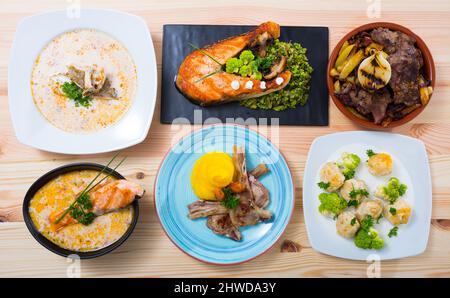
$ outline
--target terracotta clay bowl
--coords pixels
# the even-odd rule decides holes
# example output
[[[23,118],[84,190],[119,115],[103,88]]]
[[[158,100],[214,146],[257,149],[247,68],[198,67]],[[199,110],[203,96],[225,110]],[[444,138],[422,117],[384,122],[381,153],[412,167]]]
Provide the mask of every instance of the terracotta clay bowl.
[[[347,117],[356,123],[370,129],[385,130],[402,125],[412,120],[423,111],[428,103],[416,109],[399,120],[394,120],[386,126],[383,126],[357,116],[335,96],[334,83],[333,79],[329,74],[334,65],[340,50],[344,42],[360,32],[367,31],[380,27],[388,28],[388,29],[402,32],[415,38],[417,47],[421,50],[424,62],[423,69],[425,75],[425,79],[429,79],[434,91],[435,81],[435,65],[430,51],[423,40],[409,29],[398,24],[386,22],[374,22],[357,27],[345,35],[338,43],[332,52],[328,62],[327,73],[327,84],[329,93],[334,103],[341,112]]]

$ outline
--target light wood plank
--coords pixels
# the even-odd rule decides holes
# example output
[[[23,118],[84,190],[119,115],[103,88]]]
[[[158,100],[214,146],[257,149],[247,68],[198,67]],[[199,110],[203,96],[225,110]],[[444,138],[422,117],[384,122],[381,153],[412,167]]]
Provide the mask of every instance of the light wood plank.
[[[391,131],[418,138],[425,143],[429,155],[433,184],[433,222],[427,251],[422,255],[401,260],[381,262],[382,276],[415,276],[450,277],[450,178],[450,71],[450,40],[442,33],[450,31],[450,2],[446,0],[431,0],[426,3],[403,0],[382,2],[381,19],[369,19],[366,14],[367,2],[358,0],[343,1],[263,0],[257,2],[248,0],[212,1],[192,0],[142,1],[95,0],[81,2],[83,7],[120,9],[143,17],[148,25],[155,44],[159,76],[161,68],[162,24],[257,24],[269,18],[283,25],[330,26],[330,51],[341,37],[353,27],[366,23],[380,20],[400,23],[410,28],[424,39],[432,52],[436,63],[437,79],[435,92],[427,109],[409,124]],[[330,127],[281,127],[277,138],[274,131],[262,132],[274,141],[278,140],[293,174],[296,193],[296,202],[294,215],[283,237],[267,254],[248,263],[237,266],[223,267],[203,264],[181,253],[165,235],[156,219],[152,201],[153,185],[158,166],[176,134],[169,126],[159,124],[159,101],[149,134],[145,142],[124,151],[130,157],[120,171],[128,178],[140,182],[148,191],[142,202],[142,217],[132,237],[116,252],[101,258],[82,262],[82,277],[111,276],[220,277],[259,277],[366,276],[367,263],[343,260],[319,254],[310,247],[306,233],[302,211],[302,178],[309,147],[314,138],[328,133],[361,129],[350,122],[330,103]],[[15,137],[8,110],[7,70],[10,50],[16,27],[21,18],[50,9],[65,9],[68,3],[58,0],[45,0],[33,2],[0,0],[0,124],[0,221],[6,221],[0,224],[0,276],[65,276],[68,263],[63,259],[45,250],[31,237],[22,221],[21,208],[22,200],[29,186],[42,174],[60,165],[78,161],[106,162],[111,154],[80,156],[68,156],[40,151],[20,144]],[[302,248],[299,253],[280,253],[281,242],[285,239],[296,241]]]

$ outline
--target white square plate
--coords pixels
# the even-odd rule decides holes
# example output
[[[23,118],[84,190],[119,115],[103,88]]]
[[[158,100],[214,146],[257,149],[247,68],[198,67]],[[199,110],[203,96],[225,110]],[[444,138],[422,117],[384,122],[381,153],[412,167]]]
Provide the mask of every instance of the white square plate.
[[[313,248],[322,253],[342,258],[357,260],[366,260],[375,256],[381,260],[401,258],[416,255],[425,251],[428,240],[430,225],[432,205],[432,190],[429,164],[424,144],[419,140],[405,136],[389,133],[360,131],[331,134],[316,138],[312,144],[309,152],[304,174],[303,189],[303,196],[304,214],[309,240]],[[380,250],[364,250],[355,246],[352,239],[345,239],[336,233],[335,223],[333,219],[322,216],[318,211],[320,203],[318,197],[322,190],[316,185],[320,181],[319,174],[320,169],[324,163],[338,159],[342,152],[349,152],[357,154],[361,159],[361,163],[354,176],[365,181],[372,197],[377,186],[386,183],[390,177],[396,177],[408,186],[407,192],[403,198],[412,206],[413,211],[408,224],[399,226],[398,236],[390,238],[386,235],[393,226],[385,219],[381,219],[375,227],[385,241],[385,247]],[[374,177],[369,173],[365,164],[367,158],[366,149],[371,149],[375,152],[386,152],[392,155],[394,166],[392,174],[385,177]]]
[[[71,154],[89,154],[112,151],[131,146],[143,141],[148,132],[154,112],[157,90],[157,75],[155,53],[151,37],[147,25],[143,19],[130,14],[109,10],[81,9],[79,16],[71,15],[69,11],[62,10],[45,13],[25,18],[19,23],[12,48],[8,76],[8,88],[9,106],[13,124],[18,140],[24,144],[40,149],[53,152]],[[94,29],[105,32],[119,41],[127,48],[135,63],[137,74],[137,90],[131,106],[124,116],[116,123],[99,131],[87,134],[76,134],[63,131],[50,124],[39,112],[32,99],[30,83],[31,73],[36,59],[43,48],[54,38],[62,33],[81,28]]]

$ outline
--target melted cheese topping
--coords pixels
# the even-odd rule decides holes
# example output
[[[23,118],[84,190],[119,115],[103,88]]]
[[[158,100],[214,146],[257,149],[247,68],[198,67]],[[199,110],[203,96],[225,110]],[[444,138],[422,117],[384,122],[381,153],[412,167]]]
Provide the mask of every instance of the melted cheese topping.
[[[31,90],[34,102],[38,109],[47,120],[56,127],[69,132],[82,133],[97,131],[118,121],[125,113],[131,105],[136,90],[137,76],[134,62],[126,48],[112,37],[102,32],[91,29],[82,29],[64,33],[51,41],[42,51],[36,60],[32,73],[31,84]],[[107,77],[111,82],[111,86],[117,91],[118,99],[93,99],[90,107],[76,107],[73,100],[52,91],[50,76],[60,73],[65,73],[69,64],[88,66],[95,64],[104,69]]]
[[[52,180],[38,190],[30,202],[29,210],[30,216],[34,224],[40,233],[48,239],[60,247],[74,251],[94,251],[100,249],[113,243],[123,236],[129,227],[132,221],[133,215],[133,210],[131,206],[115,212],[110,213],[97,217],[92,224],[85,226],[81,224],[76,224],[70,225],[62,229],[57,232],[53,232],[50,227],[49,216],[51,212],[68,208],[78,193],[82,191],[85,187],[98,173],[98,171],[86,170],[64,174]],[[112,178],[108,178],[110,182]]]

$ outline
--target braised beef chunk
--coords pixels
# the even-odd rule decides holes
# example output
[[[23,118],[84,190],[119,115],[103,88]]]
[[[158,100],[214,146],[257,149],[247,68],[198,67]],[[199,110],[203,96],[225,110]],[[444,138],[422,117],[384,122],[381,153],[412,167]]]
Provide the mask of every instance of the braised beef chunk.
[[[377,28],[372,31],[370,35],[373,40],[378,43],[384,46],[384,51],[388,54],[390,55],[396,52],[397,48],[397,44],[399,40],[399,33],[401,32],[396,31],[392,31],[386,28]]]
[[[384,119],[386,115],[386,111],[388,106],[392,101],[392,99],[389,92],[385,89],[381,89],[376,92],[375,92],[373,97],[372,102],[370,109],[373,116],[374,121],[376,124],[380,124]]]
[[[371,36],[374,41],[383,45],[387,54],[389,54],[387,59],[391,66],[392,72],[389,84],[393,91],[394,95],[393,102],[396,104],[404,104],[407,106],[412,106],[420,101],[419,84],[419,78],[420,70],[423,65],[423,60],[421,52],[415,46],[415,39],[401,32],[389,30],[385,28],[379,28],[372,31]]]
[[[339,96],[344,103],[345,104],[354,108],[360,113],[373,120],[377,124],[382,122],[386,115],[386,111],[388,106],[392,101],[390,94],[386,89],[382,89],[375,92],[370,92],[365,90],[358,86],[354,87],[348,93],[348,97],[341,93]]]

